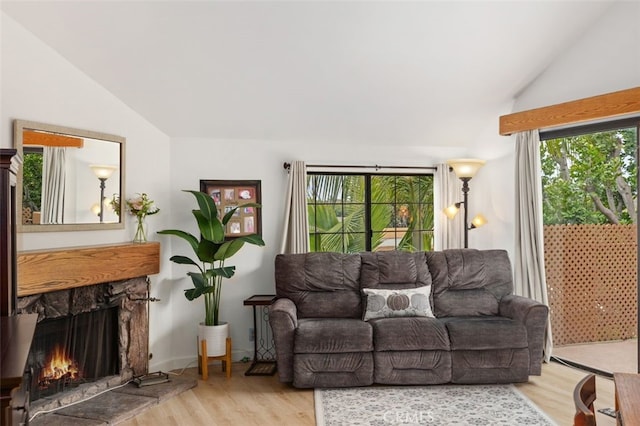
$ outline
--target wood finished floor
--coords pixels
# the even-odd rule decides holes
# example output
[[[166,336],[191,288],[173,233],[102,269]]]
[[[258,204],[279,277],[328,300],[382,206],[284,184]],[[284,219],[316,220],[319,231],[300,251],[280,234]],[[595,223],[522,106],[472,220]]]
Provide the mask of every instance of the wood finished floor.
[[[279,382],[276,376],[243,376],[248,364],[234,363],[232,379],[226,379],[218,365],[211,365],[209,372],[209,379],[205,382],[199,379],[198,386],[160,404],[119,425],[124,426],[147,426],[170,425],[190,426],[201,425],[278,425],[315,426],[313,390],[299,390]],[[517,388],[529,398],[561,426],[572,425],[574,411],[572,395],[575,384],[588,373],[553,362],[543,365],[543,372],[541,376],[533,376],[528,383],[518,384]],[[597,376],[597,393],[596,408],[614,407],[614,386],[612,380]],[[598,426],[615,426],[615,419],[597,413]],[[196,368],[186,369],[183,375],[198,378]]]

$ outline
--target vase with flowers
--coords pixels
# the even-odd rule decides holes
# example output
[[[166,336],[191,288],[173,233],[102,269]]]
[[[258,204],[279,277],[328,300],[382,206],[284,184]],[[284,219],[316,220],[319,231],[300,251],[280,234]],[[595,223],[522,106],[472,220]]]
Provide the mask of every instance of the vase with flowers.
[[[126,201],[127,210],[133,215],[136,216],[137,221],[136,230],[133,241],[135,243],[142,243],[147,241],[147,236],[145,218],[150,215],[158,213],[161,210],[154,205],[154,201],[150,199],[146,193],[140,193],[137,197],[128,199]]]

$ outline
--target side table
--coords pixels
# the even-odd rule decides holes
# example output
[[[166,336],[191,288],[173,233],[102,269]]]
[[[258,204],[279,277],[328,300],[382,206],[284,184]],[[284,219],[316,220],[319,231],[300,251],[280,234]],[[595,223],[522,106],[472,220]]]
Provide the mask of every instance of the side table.
[[[252,364],[245,373],[246,376],[255,375],[273,375],[276,371],[276,361],[275,350],[272,331],[269,324],[269,307],[277,297],[274,295],[254,295],[244,300],[243,305],[253,307],[254,337],[254,355]],[[257,311],[258,306],[260,311],[260,320],[258,324]]]

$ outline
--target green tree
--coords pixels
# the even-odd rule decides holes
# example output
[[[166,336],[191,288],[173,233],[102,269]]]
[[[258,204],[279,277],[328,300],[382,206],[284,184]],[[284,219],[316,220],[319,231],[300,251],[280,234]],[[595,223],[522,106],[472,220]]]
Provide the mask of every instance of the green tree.
[[[309,175],[307,190],[310,231],[310,246],[318,251],[351,252],[365,251],[368,231],[365,227],[366,220],[365,191],[365,177],[361,175]],[[369,224],[372,232],[371,250],[375,251],[384,241],[384,230],[400,228],[407,229],[396,249],[409,251],[418,250],[430,250],[433,246],[433,176],[404,176],[372,175],[371,180],[371,215]]]
[[[23,160],[23,205],[31,207],[32,211],[40,211],[42,187],[42,178],[43,158],[42,153],[33,153],[25,152]]]
[[[424,231],[433,229],[434,223],[433,198],[433,176],[392,176],[382,175],[380,176],[372,176],[372,215],[378,207],[390,207],[385,216],[381,214],[379,221],[372,220],[372,229],[380,231],[385,228],[407,228],[406,232],[398,245],[397,250],[409,251],[422,250],[431,250],[433,246],[433,233]],[[386,224],[381,228],[375,227],[375,223],[384,224],[386,218]],[[372,244],[372,249],[381,243],[378,238],[377,244]]]
[[[364,213],[365,185],[363,176],[349,175],[309,175],[307,189],[308,209],[308,214],[310,229],[310,245],[313,251],[314,246],[319,251],[327,251],[352,253],[364,251],[366,246],[365,240]]]
[[[623,224],[636,222],[636,208],[637,186],[636,172],[637,128],[626,128],[617,130],[594,133],[544,141],[540,147],[542,171],[543,201],[544,224],[569,224],[602,223]]]

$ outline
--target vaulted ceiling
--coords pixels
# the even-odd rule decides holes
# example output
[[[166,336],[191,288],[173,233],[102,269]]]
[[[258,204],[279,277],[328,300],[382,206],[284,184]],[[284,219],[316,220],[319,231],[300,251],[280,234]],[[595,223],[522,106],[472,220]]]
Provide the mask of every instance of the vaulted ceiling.
[[[311,142],[348,142],[374,144],[437,145],[473,143],[475,133],[497,124],[499,114],[508,113],[513,98],[581,37],[611,5],[611,1],[375,1],[58,1],[2,1],[0,9],[170,137],[230,138]]]

